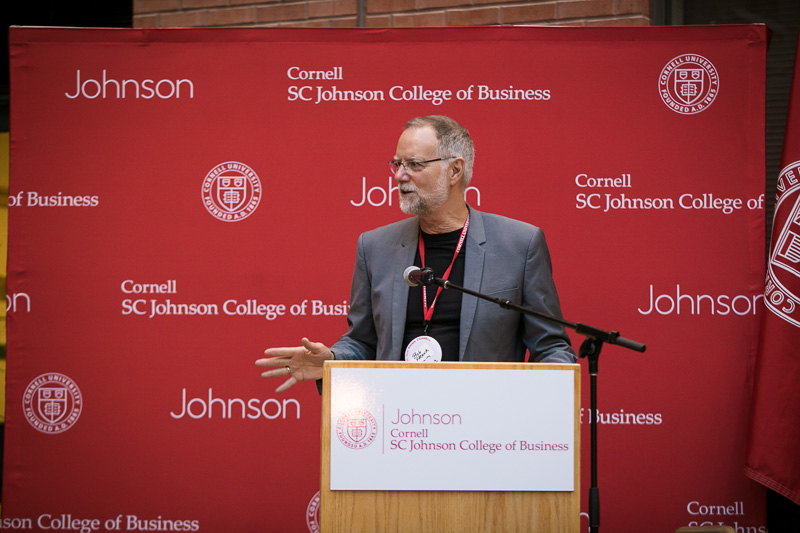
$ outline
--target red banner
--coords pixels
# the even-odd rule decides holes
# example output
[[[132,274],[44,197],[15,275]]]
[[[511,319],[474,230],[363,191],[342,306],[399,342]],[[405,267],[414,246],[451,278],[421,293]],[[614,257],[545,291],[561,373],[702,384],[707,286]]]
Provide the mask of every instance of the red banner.
[[[303,336],[331,345],[344,332],[356,240],[361,232],[400,219],[396,188],[387,165],[406,119],[431,114],[451,115],[469,129],[476,146],[475,175],[465,196],[473,207],[533,223],[546,231],[564,316],[648,344],[645,355],[609,346],[601,354],[598,413],[588,412],[588,376],[583,384],[582,491],[589,490],[589,417],[598,418],[602,527],[611,531],[673,530],[679,526],[724,523],[751,531],[764,529],[764,489],[743,474],[752,363],[763,296],[765,27],[761,26],[658,28],[564,28],[84,30],[11,29],[11,169],[8,298],[8,384],[2,525],[8,529],[120,531],[314,531],[319,474],[320,399],[314,384],[302,384],[280,395],[253,364],[268,346],[296,345]]]
[[[800,338],[800,54],[796,58],[789,110],[785,132],[782,169],[777,182],[776,206],[773,222],[770,254],[764,296],[767,310],[762,319],[753,401],[753,410],[749,436],[746,472],[750,477],[800,505],[800,413],[800,359],[797,354]]]

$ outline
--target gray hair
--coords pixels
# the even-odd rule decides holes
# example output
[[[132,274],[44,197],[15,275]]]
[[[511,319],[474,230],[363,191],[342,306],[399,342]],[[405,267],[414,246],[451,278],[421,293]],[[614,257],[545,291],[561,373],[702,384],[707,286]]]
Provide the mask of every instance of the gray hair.
[[[468,130],[456,121],[448,117],[439,115],[433,115],[411,119],[406,124],[405,129],[427,127],[433,129],[436,135],[438,143],[438,155],[442,157],[448,156],[461,157],[465,160],[464,175],[464,186],[468,185],[472,177],[474,158],[474,146]]]

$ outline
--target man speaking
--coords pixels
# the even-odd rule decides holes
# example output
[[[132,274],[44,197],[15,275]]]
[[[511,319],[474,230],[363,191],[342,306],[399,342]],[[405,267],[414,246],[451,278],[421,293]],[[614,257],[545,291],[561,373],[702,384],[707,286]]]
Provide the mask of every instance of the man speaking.
[[[552,276],[551,261],[542,230],[534,226],[497,215],[479,212],[465,203],[465,191],[473,174],[474,148],[468,131],[455,120],[442,116],[428,116],[409,120],[399,139],[394,157],[389,163],[398,187],[400,208],[404,213],[416,216],[364,233],[359,237],[351,293],[347,332],[331,347],[303,338],[301,347],[268,348],[255,365],[272,369],[262,373],[263,378],[289,376],[276,392],[282,392],[300,381],[321,379],[324,360],[377,360],[523,362],[528,349],[531,362],[574,363],[577,359],[562,326],[500,307],[494,303],[433,285],[409,287],[403,275],[409,265],[432,269],[437,278],[561,319],[560,305]]]

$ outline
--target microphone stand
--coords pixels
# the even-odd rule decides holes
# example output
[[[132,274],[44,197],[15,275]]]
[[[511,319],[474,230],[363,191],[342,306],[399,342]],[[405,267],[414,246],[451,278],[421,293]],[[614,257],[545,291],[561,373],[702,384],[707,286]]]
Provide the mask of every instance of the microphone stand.
[[[420,284],[426,286],[434,284],[445,289],[451,289],[492,302],[505,309],[513,310],[524,314],[556,323],[573,330],[577,333],[586,337],[580,347],[578,357],[587,358],[588,362],[590,381],[590,421],[591,483],[589,494],[589,511],[590,533],[598,533],[600,508],[597,469],[597,381],[599,356],[604,344],[613,344],[639,352],[644,352],[646,348],[644,344],[618,336],[620,332],[614,331],[609,332],[584,324],[571,322],[536,311],[513,303],[508,300],[492,297],[454,284],[446,280],[436,278],[432,269],[426,268],[420,271]]]

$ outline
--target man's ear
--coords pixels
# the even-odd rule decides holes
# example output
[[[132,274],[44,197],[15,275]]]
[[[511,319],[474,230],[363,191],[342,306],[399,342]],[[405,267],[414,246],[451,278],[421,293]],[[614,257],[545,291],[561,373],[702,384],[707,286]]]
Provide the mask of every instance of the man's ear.
[[[448,178],[450,186],[456,185],[461,182],[464,178],[465,164],[465,160],[460,157],[454,159],[449,168],[448,173]]]

